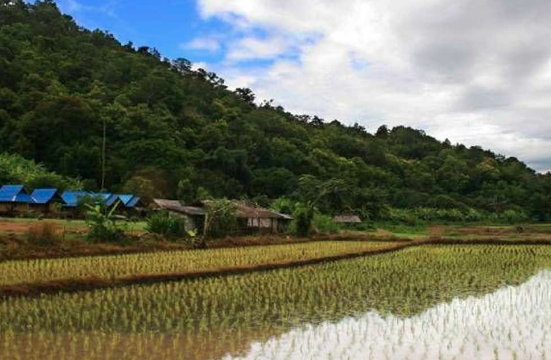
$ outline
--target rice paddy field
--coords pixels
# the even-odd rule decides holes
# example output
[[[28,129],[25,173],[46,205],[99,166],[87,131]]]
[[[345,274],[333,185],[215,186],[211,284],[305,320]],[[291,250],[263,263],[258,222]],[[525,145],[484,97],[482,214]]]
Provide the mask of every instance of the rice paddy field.
[[[180,274],[194,272],[211,271],[219,269],[242,268],[260,265],[272,264],[291,263],[296,261],[318,259],[327,257],[365,252],[390,247],[398,243],[391,242],[341,241],[324,241],[293,244],[266,246],[166,252],[148,253],[110,256],[94,256],[70,258],[11,261],[0,263],[0,286],[27,283],[32,283],[72,279],[101,279],[105,280],[122,279],[144,275]]]
[[[0,300],[0,359],[9,359],[344,359],[551,359],[551,278],[551,247],[543,245],[427,245],[374,256],[343,260],[302,267],[236,275],[54,295],[44,295],[34,298],[7,298]]]

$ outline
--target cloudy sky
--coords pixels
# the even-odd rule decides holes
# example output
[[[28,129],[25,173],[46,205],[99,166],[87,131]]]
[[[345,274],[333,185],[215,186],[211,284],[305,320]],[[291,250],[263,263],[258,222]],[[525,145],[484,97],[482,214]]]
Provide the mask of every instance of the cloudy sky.
[[[276,103],[295,113],[316,114],[328,120],[337,119],[348,124],[358,122],[373,132],[380,124],[412,126],[438,138],[491,149],[509,156],[516,156],[537,170],[544,171],[551,169],[551,18],[551,1],[547,0],[291,0],[176,0],[142,1],[120,0],[59,0],[59,6],[85,27],[110,30],[120,41],[156,47],[163,55],[171,58],[184,57],[224,78],[230,87],[251,87],[260,99],[274,99]]]

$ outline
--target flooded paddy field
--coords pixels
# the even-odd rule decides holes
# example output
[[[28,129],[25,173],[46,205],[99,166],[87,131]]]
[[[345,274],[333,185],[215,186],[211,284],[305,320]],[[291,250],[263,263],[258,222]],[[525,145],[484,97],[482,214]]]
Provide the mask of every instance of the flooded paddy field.
[[[539,245],[431,245],[405,249],[397,252],[296,268],[184,281],[27,298],[8,298],[0,301],[0,358],[5,359],[272,359],[462,359],[483,358],[506,359],[551,359],[551,308],[551,247]]]

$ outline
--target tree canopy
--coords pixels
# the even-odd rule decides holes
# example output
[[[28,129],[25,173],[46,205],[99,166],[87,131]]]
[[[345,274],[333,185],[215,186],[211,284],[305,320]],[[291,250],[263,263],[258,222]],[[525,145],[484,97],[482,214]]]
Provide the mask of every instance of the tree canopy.
[[[188,59],[163,59],[158,51],[146,46],[135,48],[131,43],[123,45],[107,32],[99,30],[91,31],[80,26],[69,16],[61,14],[55,3],[49,0],[29,4],[21,0],[0,0],[0,152],[13,153],[40,164],[64,178],[79,178],[92,191],[101,186],[103,127],[106,131],[105,185],[112,191],[132,190],[148,199],[155,197],[194,199],[201,193],[217,198],[287,198],[314,202],[326,213],[361,212],[372,217],[379,217],[385,206],[397,208],[479,209],[493,212],[522,211],[539,219],[551,218],[551,175],[537,174],[518,159],[505,157],[479,147],[467,147],[439,141],[421,131],[402,126],[392,128],[382,125],[373,135],[357,124],[347,126],[337,120],[329,122],[316,116],[293,114],[270,101],[257,104],[254,92],[247,88],[229,89],[217,74],[200,69],[194,71]]]

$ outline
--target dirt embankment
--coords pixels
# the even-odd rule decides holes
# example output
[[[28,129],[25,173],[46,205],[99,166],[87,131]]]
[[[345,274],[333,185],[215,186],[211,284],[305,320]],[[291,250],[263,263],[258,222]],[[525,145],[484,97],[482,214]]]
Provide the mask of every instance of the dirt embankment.
[[[187,250],[194,249],[191,244],[184,242],[169,242],[159,238],[129,237],[128,241],[124,244],[92,243],[84,240],[74,239],[69,239],[44,246],[31,241],[22,236],[10,234],[0,236],[0,261],[66,258],[88,256],[104,256],[154,252]],[[342,234],[315,236],[308,238],[300,238],[281,235],[268,235],[232,237],[207,242],[207,248],[227,248],[304,243],[322,240],[345,241],[379,241],[406,242],[411,240],[391,237],[381,237],[369,234]]]

